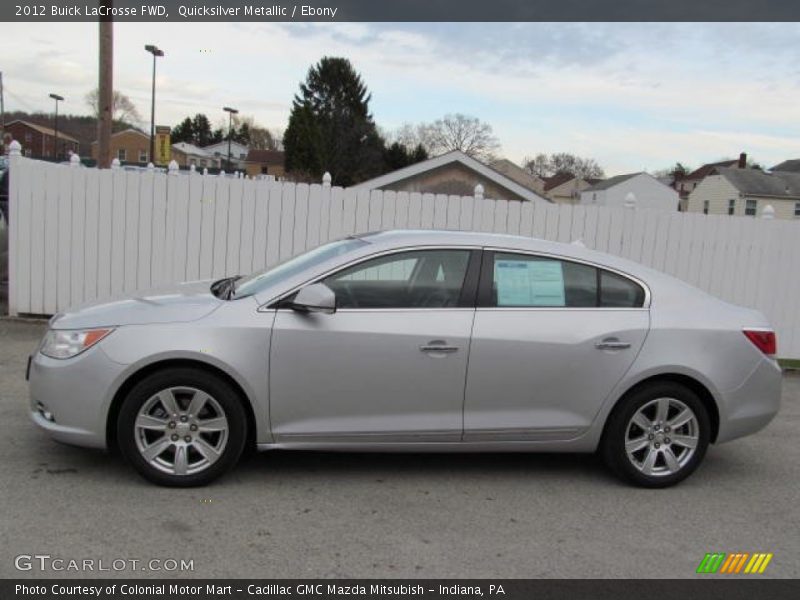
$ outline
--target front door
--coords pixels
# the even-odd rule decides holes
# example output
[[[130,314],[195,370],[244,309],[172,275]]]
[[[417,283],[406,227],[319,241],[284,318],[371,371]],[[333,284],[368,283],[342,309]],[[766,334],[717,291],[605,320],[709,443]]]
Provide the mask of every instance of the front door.
[[[337,310],[334,314],[300,313],[288,308],[277,308],[270,353],[270,420],[276,442],[361,442],[458,441],[462,433],[462,414],[470,336],[474,313],[475,277],[467,277],[468,271],[477,274],[479,252],[466,249],[432,249],[397,252],[366,260],[335,273],[322,281],[336,293]]]
[[[566,440],[577,437],[589,427],[604,401],[631,365],[640,349],[649,329],[649,313],[645,305],[645,289],[623,275],[581,263],[544,256],[486,251],[474,327],[465,400],[464,441],[504,439],[526,441]]]

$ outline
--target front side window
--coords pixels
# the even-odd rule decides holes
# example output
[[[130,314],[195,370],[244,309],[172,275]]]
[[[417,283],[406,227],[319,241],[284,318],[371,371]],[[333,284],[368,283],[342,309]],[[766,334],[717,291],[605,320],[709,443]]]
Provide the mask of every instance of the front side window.
[[[736,202],[735,199],[729,199],[728,204],[728,215],[734,215],[735,213],[735,206]]]
[[[643,306],[645,295],[642,287],[626,277],[585,264],[545,257],[507,253],[495,253],[493,259],[492,288],[489,306],[512,308],[516,307],[571,308],[606,307],[636,308]]]
[[[800,202],[795,202],[794,207],[794,217],[796,218],[800,218]]]
[[[703,203],[703,213],[705,214],[709,214],[709,210],[710,202],[707,200],[706,199]]]
[[[126,149],[118,149],[118,156],[117,158],[121,161],[125,161],[126,159]]]
[[[746,202],[745,211],[745,215],[750,216],[755,216],[757,212],[757,201],[748,199]]]
[[[397,253],[376,258],[345,269],[329,277],[324,281],[336,294],[338,308],[446,308],[459,306],[461,294],[469,262],[470,250],[446,250],[422,250]]]

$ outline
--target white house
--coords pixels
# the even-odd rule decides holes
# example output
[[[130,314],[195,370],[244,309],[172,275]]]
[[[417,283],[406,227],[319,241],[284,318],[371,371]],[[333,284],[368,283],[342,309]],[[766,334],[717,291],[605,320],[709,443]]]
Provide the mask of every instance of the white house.
[[[632,205],[638,208],[659,209],[674,211],[678,210],[679,194],[673,189],[647,173],[637,173],[615,176],[597,183],[581,192],[580,205],[592,205],[610,207],[623,207]]]
[[[249,150],[247,146],[231,140],[230,149],[231,161],[234,169],[241,170],[245,169],[245,164]],[[203,147],[203,150],[220,160],[223,168],[227,168],[228,150],[228,141],[224,140],[223,141]]]
[[[222,160],[209,152],[204,148],[199,147],[187,142],[178,142],[171,145],[172,158],[181,166],[189,167],[193,165],[199,168],[220,168]]]
[[[688,211],[714,214],[761,217],[766,206],[772,206],[774,217],[780,219],[800,219],[800,173],[781,171],[768,173],[755,169],[718,168],[706,178],[689,194]]]

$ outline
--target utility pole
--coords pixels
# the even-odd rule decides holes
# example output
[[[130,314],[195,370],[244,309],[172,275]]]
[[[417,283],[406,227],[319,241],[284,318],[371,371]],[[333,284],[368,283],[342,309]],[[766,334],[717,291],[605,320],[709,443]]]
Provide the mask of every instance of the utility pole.
[[[229,107],[223,107],[224,111],[229,113],[229,120],[228,143],[228,154],[227,156],[228,170],[232,171],[231,143],[232,129],[232,118],[234,114],[238,114],[239,111],[237,109]]]
[[[0,149],[2,149],[2,154],[6,153],[5,152],[5,121],[4,100],[3,79],[2,75],[2,71],[0,71]]]
[[[146,45],[145,50],[153,55],[152,80],[151,109],[150,137],[149,156],[149,161],[155,164],[155,160],[154,156],[155,152],[155,127],[154,123],[155,107],[156,63],[156,58],[164,56],[164,52],[155,45]]]
[[[109,16],[100,18],[99,25],[99,70],[98,103],[98,168],[109,168],[111,164],[111,139],[113,112],[113,19]],[[104,0],[103,4],[108,8],[113,8],[113,0]]]
[[[57,94],[52,93],[48,96],[55,101],[54,131],[54,152],[53,156],[57,163],[58,160],[58,105],[59,101],[63,101],[64,97]]]

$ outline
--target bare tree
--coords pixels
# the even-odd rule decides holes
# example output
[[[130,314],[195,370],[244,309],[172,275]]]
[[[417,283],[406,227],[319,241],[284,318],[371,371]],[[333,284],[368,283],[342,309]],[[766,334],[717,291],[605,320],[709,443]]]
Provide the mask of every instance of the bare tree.
[[[532,174],[542,177],[546,177],[561,173],[568,173],[576,177],[587,179],[604,177],[604,172],[595,159],[579,157],[569,153],[556,153],[549,155],[541,153],[532,158],[525,158],[523,162],[526,169]]]
[[[123,122],[129,124],[138,124],[142,122],[142,118],[132,100],[124,94],[116,90],[113,92],[112,109],[112,117],[114,121]],[[100,112],[98,98],[98,90],[95,89],[86,94],[85,101],[90,107],[95,116],[99,116]]]
[[[392,140],[411,150],[420,145],[431,155],[436,155],[455,150],[459,150],[470,156],[486,162],[492,161],[500,147],[499,141],[494,135],[491,125],[481,121],[477,118],[461,114],[449,114],[431,123],[425,123],[414,125],[407,123],[403,125],[391,136]]]

